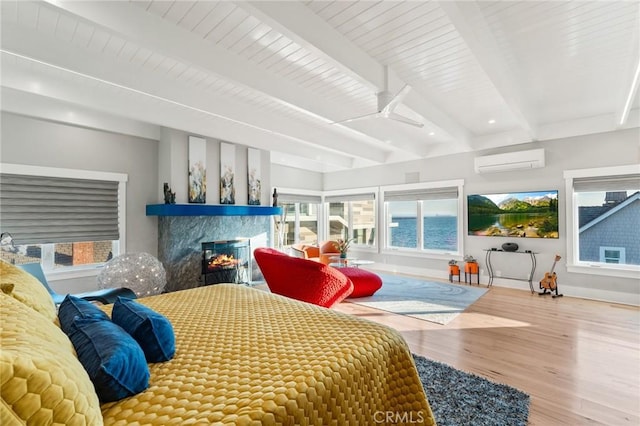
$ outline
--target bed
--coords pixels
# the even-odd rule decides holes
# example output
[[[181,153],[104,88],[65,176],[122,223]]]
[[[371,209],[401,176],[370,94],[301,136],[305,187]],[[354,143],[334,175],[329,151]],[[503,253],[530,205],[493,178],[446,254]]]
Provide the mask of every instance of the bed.
[[[99,406],[102,422],[107,425],[149,424],[160,425],[218,424],[301,425],[367,425],[397,423],[409,421],[414,424],[436,424],[406,343],[396,331],[368,321],[252,288],[233,284],[219,284],[145,298],[137,300],[164,315],[172,321],[176,339],[176,355],[170,362],[149,364],[150,388],[134,396]],[[7,310],[23,311],[3,296],[3,340],[10,335],[36,334],[43,326],[35,326],[31,320],[13,323]],[[3,420],[19,417],[24,408],[17,402],[15,383],[2,374]],[[3,341],[3,373],[8,362],[16,363],[11,367],[14,375],[24,374],[15,366],[24,361],[24,355],[14,354],[21,346],[11,344],[5,349]],[[67,350],[68,344],[60,340],[54,350]],[[97,420],[84,415],[85,423],[98,424]],[[87,404],[74,403],[77,407],[94,404],[96,400],[89,398]],[[111,304],[101,307],[110,314]]]

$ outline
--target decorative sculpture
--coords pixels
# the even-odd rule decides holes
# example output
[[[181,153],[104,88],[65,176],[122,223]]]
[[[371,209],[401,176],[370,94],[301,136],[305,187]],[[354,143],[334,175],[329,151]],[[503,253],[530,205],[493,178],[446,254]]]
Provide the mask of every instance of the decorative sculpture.
[[[161,262],[151,254],[143,252],[127,253],[117,256],[106,263],[103,269],[97,277],[98,285],[100,289],[120,287],[125,287],[130,289],[135,293],[137,297],[144,297],[159,294],[164,290],[166,283],[166,272]]]
[[[278,195],[277,190],[278,189],[274,188],[273,195],[272,194],[273,199],[273,203],[272,205],[273,207],[277,207],[278,205]]]
[[[164,200],[165,204],[175,204],[175,192],[172,192],[170,187],[168,183],[166,181],[164,184]]]

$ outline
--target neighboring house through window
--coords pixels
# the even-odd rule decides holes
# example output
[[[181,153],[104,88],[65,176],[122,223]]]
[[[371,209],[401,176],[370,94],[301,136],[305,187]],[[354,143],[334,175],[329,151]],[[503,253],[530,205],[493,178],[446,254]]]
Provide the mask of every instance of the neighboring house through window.
[[[360,188],[356,190],[340,191],[329,191],[325,193],[324,202],[327,207],[328,223],[328,239],[334,240],[341,239],[353,239],[352,246],[357,246],[361,248],[367,247],[371,248],[377,247],[376,238],[377,210],[376,203],[378,188]]]
[[[568,262],[568,269],[572,272],[576,272],[627,277],[637,277],[640,270],[640,166],[622,166],[616,167],[565,171],[567,196]]]
[[[283,211],[283,216],[275,219],[282,223],[284,227],[282,231],[283,235],[283,246],[287,247],[295,243],[300,243],[312,245],[317,243],[319,232],[319,214],[322,198],[319,192],[312,191],[294,190],[283,188],[278,189],[278,205],[282,207]]]

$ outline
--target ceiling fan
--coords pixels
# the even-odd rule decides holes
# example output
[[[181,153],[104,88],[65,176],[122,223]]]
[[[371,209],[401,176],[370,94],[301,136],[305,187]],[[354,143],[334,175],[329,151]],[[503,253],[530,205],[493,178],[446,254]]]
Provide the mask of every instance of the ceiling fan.
[[[376,94],[377,98],[377,110],[376,112],[350,118],[332,123],[333,124],[342,124],[359,120],[374,118],[379,117],[393,120],[417,127],[422,128],[424,124],[399,114],[394,111],[396,107],[400,104],[411,89],[410,85],[406,85],[395,95],[388,91],[388,84],[387,71],[385,67],[385,86],[384,90]]]

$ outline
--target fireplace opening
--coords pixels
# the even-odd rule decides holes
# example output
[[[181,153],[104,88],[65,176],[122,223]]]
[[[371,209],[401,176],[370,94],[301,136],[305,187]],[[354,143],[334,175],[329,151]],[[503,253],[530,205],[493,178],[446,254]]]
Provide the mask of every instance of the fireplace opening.
[[[239,239],[235,240],[204,242],[202,244],[202,269],[203,281],[205,285],[221,283],[227,283],[250,284],[251,280],[251,260],[249,239]]]

